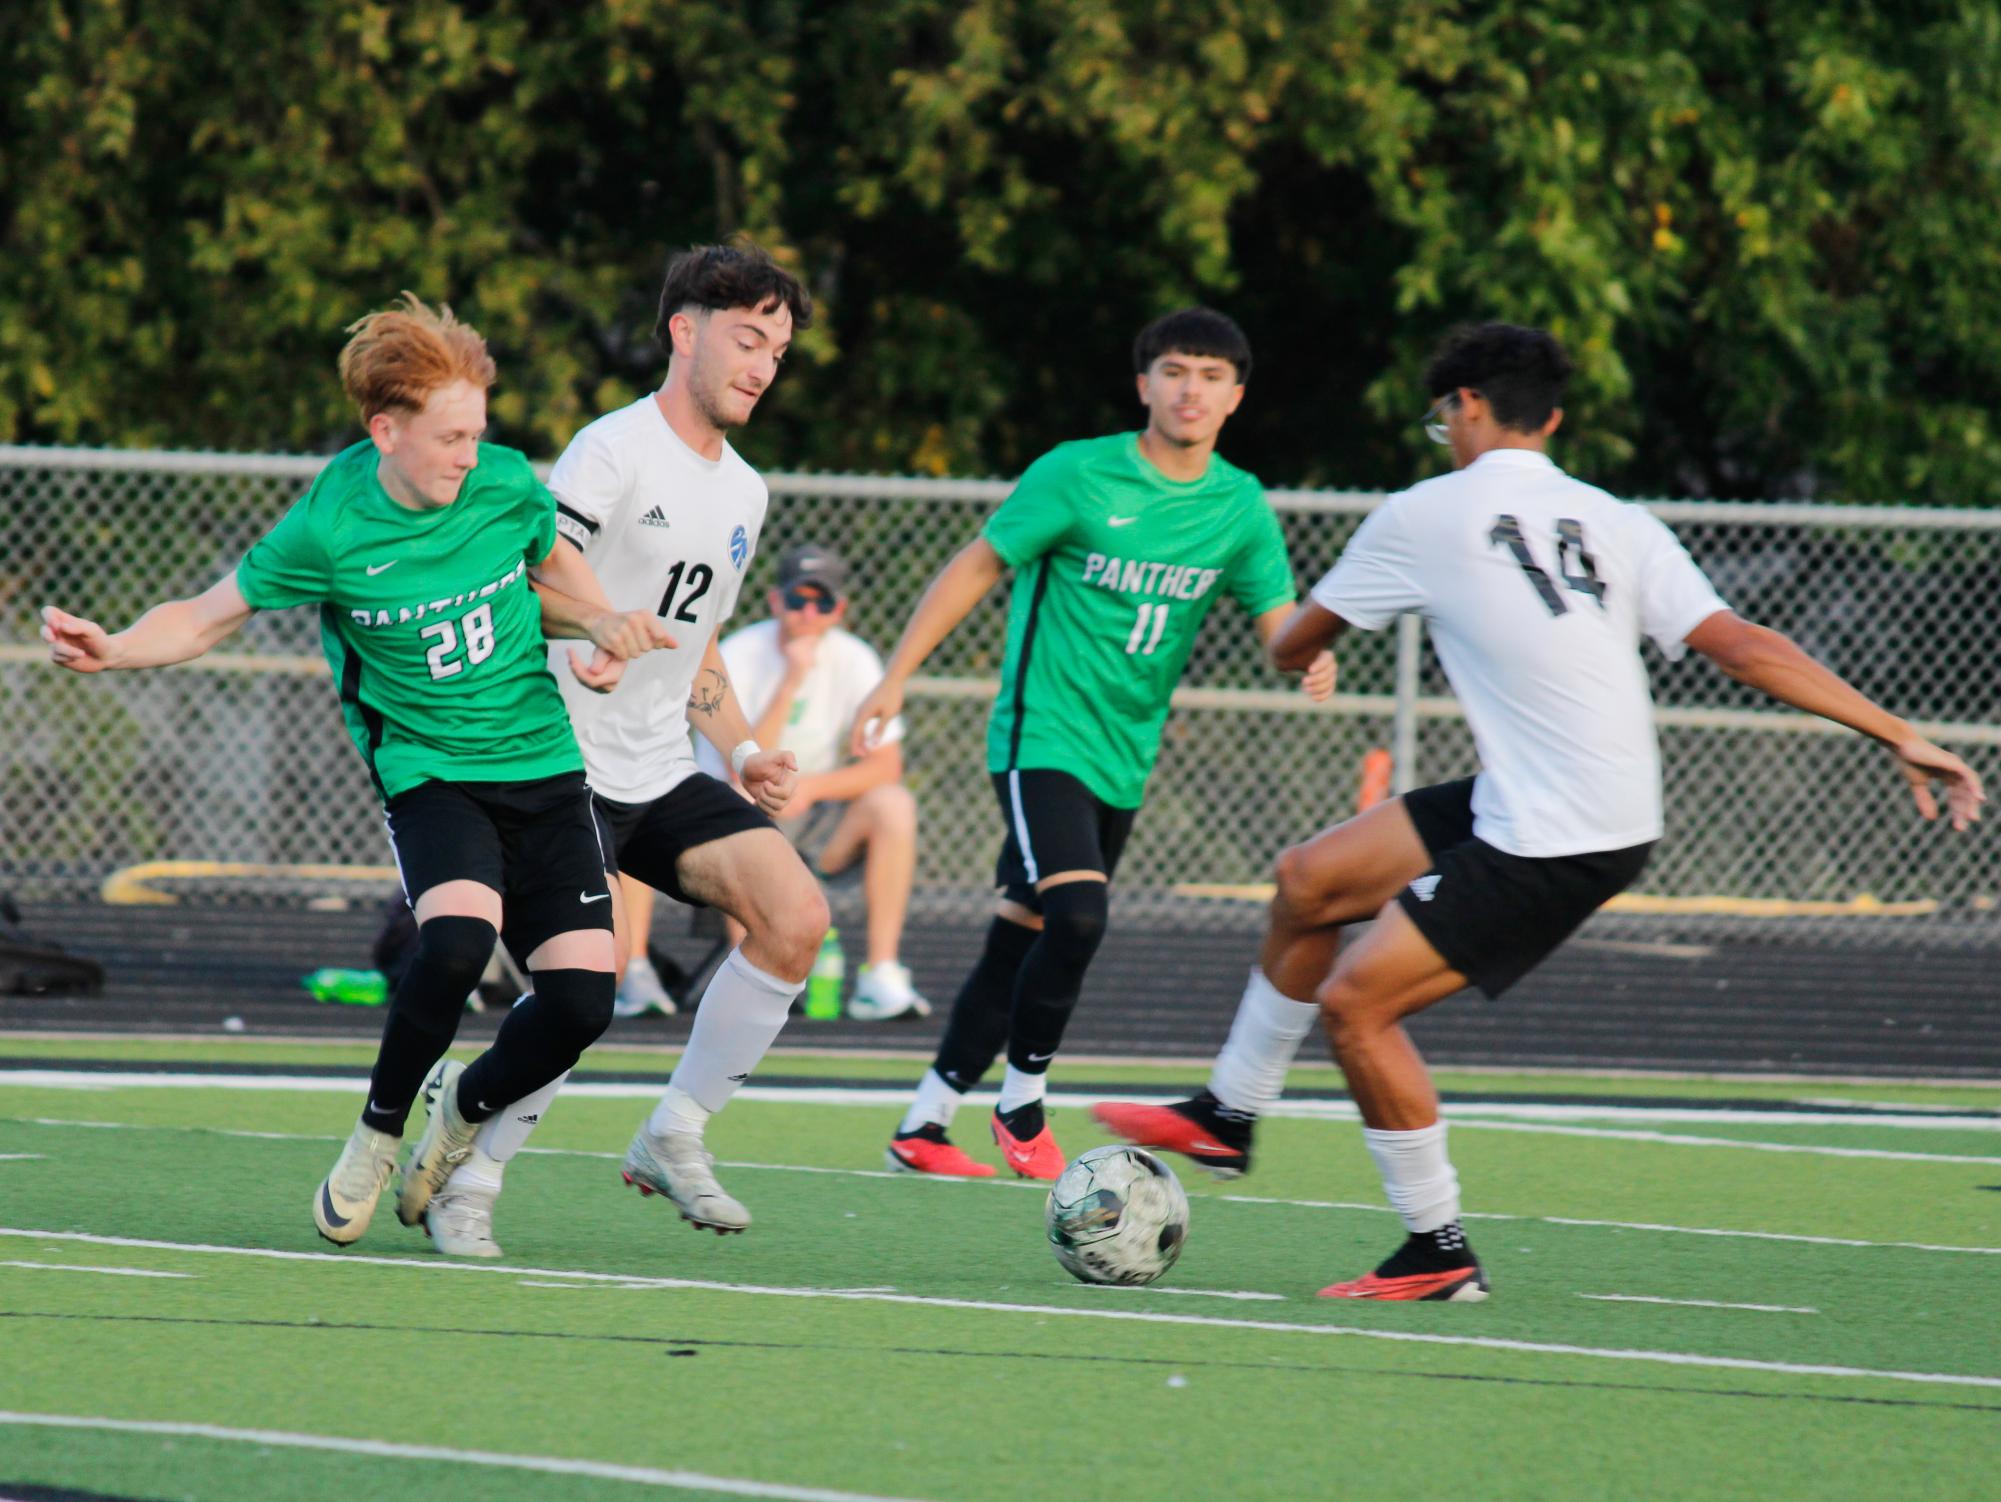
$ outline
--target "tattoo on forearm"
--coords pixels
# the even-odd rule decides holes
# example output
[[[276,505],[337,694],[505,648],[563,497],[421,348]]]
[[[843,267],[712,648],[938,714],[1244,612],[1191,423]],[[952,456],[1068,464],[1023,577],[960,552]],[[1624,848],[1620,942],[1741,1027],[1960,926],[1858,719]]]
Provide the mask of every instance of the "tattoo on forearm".
[[[722,709],[728,689],[728,681],[722,673],[712,668],[704,668],[698,673],[687,703],[688,710],[695,715],[710,716]]]

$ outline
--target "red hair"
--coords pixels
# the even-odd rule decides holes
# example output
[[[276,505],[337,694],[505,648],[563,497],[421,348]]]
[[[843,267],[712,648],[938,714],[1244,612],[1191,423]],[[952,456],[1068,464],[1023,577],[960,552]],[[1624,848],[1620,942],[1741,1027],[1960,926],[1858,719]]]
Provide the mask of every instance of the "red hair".
[[[434,310],[406,290],[396,306],[369,314],[349,326],[350,339],[339,356],[338,369],[345,392],[357,405],[364,424],[379,412],[415,413],[422,410],[432,393],[461,379],[487,390],[497,381],[497,369],[480,333],[456,319],[447,305]]]

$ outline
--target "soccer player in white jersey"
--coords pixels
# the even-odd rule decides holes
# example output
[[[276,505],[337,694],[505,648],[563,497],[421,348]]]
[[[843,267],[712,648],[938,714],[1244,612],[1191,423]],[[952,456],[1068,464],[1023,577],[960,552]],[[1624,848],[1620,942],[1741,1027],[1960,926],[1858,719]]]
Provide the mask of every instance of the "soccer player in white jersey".
[[[662,388],[585,426],[560,456],[550,476],[560,534],[590,561],[609,599],[656,612],[678,644],[630,661],[615,695],[565,694],[611,854],[622,871],[682,901],[716,907],[742,925],[747,935],[716,971],[701,999],[691,1036],[662,1099],[634,1136],[623,1165],[627,1183],[668,1197],[690,1223],[722,1233],[747,1229],[750,1212],[718,1185],[703,1139],[705,1125],[763,1059],[802,987],[830,921],[824,894],[793,847],[771,822],[797,781],[793,754],[760,749],[728,680],[716,639],[733,610],[767,510],[767,485],[727,442],[772,383],[795,332],[811,321],[811,301],[800,282],[756,247],[716,245],[685,250],[669,261],[655,333],[670,354]],[[443,1250],[495,1257],[490,1215],[506,1163],[520,1147],[560,1087],[560,1079],[497,1114],[446,1187],[456,1213],[440,1221],[465,1229]],[[696,768],[691,727],[721,750],[752,801]]]
[[[1737,617],[1658,518],[1562,473],[1545,454],[1571,366],[1556,340],[1539,330],[1490,323],[1455,333],[1427,370],[1432,437],[1450,446],[1457,471],[1393,496],[1365,520],[1336,564],[1268,645],[1275,666],[1297,672],[1346,628],[1381,629],[1403,611],[1421,611],[1477,744],[1479,775],[1395,798],[1280,854],[1268,935],[1206,1092],[1174,1106],[1098,1105],[1093,1114],[1128,1140],[1184,1153],[1227,1176],[1247,1168],[1253,1120],[1277,1101],[1290,1059],[1317,1017],[1324,1025],[1407,1241],[1369,1274],[1321,1290],[1329,1298],[1464,1301],[1485,1298],[1489,1284],[1460,1227],[1460,1196],[1431,1079],[1401,1020],[1471,984],[1493,999],[1531,970],[1598,908],[1637,878],[1662,830],[1661,779],[1647,682],[1637,650],[1643,635],[1673,659],[1692,647],[1737,681],[1871,737],[1892,754],[1926,820],[1938,816],[1932,783],[1942,784],[1955,831],[1978,818],[1982,786],[1968,766],[1862,695],[1782,635]],[[1340,926],[1371,918],[1366,934],[1341,951]]]

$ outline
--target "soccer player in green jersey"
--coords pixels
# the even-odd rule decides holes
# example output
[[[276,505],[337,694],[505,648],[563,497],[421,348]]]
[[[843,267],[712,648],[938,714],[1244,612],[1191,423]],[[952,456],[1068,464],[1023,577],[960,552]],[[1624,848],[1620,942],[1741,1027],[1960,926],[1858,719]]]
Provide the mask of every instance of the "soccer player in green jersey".
[[[902,707],[906,682],[1005,571],[1015,571],[1000,693],[989,723],[988,764],[1008,831],[995,876],[1001,899],[981,956],[957,997],[939,1051],[887,1153],[891,1169],[980,1178],[994,1172],[950,1143],[945,1134],[957,1106],[1005,1046],[1008,1066],[991,1130],[1008,1166],[1024,1177],[1055,1179],[1066,1163],[1043,1118],[1044,1079],[1108,921],[1108,888],[1155,760],[1171,697],[1210,605],[1226,592],[1251,615],[1261,639],[1268,641],[1295,603],[1295,585],[1281,530],[1257,479],[1214,454],[1220,429],[1242,401],[1252,358],[1243,332],[1225,315],[1199,307],[1164,316],[1139,333],[1134,350],[1137,394],[1149,417],[1144,431],[1063,444],[1036,461],[985,527],[930,583],[875,689],[858,711],[853,741],[859,754]],[[1321,653],[1304,679],[1309,696],[1324,700],[1334,689],[1334,659]]]
[[[361,1237],[394,1166],[408,1112],[426,1076],[452,1042],[463,1006],[501,935],[534,979],[534,995],[510,1012],[492,1046],[469,1066],[446,1065],[426,1132],[404,1167],[398,1217],[415,1225],[483,1119],[564,1072],[609,1023],[614,993],[614,907],[578,749],[547,656],[543,633],[592,640],[594,658],[569,657],[579,679],[608,690],[628,657],[672,641],[655,616],[611,612],[587,564],[557,543],[555,503],[520,453],[480,442],[495,367],[477,331],[407,295],[403,305],[361,319],[340,357],[340,375],[370,434],[332,459],[304,495],[233,571],[201,595],[156,606],[119,634],[49,606],[42,631],[55,663],[78,672],[156,667],[197,658],[240,628],[255,610],[314,604],[348,730],[382,799],[400,873],[419,925],[419,949],[391,1000],[364,1112],[312,1205],[317,1230],[338,1245]],[[557,592],[538,601],[531,578]]]

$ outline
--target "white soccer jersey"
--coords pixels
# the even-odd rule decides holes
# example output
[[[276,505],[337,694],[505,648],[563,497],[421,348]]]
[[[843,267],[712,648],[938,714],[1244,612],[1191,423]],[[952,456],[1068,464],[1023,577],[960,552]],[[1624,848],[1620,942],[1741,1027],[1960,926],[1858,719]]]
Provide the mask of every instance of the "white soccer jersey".
[[[849,734],[861,703],[883,679],[883,661],[871,645],[843,629],[835,628],[822,635],[816,661],[793,697],[787,723],[773,748],[794,751],[802,776],[831,772],[848,762]],[[736,631],[724,639],[719,647],[738,700],[754,724],[767,712],[784,682],[787,666],[777,620],[765,620]],[[726,761],[712,746],[697,746],[698,765],[713,776],[727,779]],[[903,716],[896,716],[878,738],[878,744],[901,742],[906,731]]]
[[[582,550],[615,609],[658,613],[678,642],[674,648],[657,650],[631,661],[614,692],[600,696],[576,681],[565,660],[573,642],[552,641],[549,662],[566,699],[592,787],[611,800],[636,804],[662,796],[696,770],[686,713],[687,698],[710,639],[732,614],[767,511],[768,491],[763,479],[727,445],[714,463],[699,456],[675,434],[652,394],[590,423],[573,438],[551,472],[549,486],[558,501],[557,530]]]
[[[1568,476],[1538,451],[1491,450],[1466,468],[1395,494],[1365,520],[1336,564],[1311,592],[1313,600],[1358,629],[1380,629],[1405,610],[1424,615],[1444,670],[1466,713],[1482,764],[1473,796],[1476,837],[1513,855],[1548,857],[1620,849],[1659,838],[1663,829],[1659,762],[1648,685],[1637,651],[1643,633],[1673,660],[1683,654],[1685,636],[1711,614],[1728,608],[1667,527],[1648,512]]]

